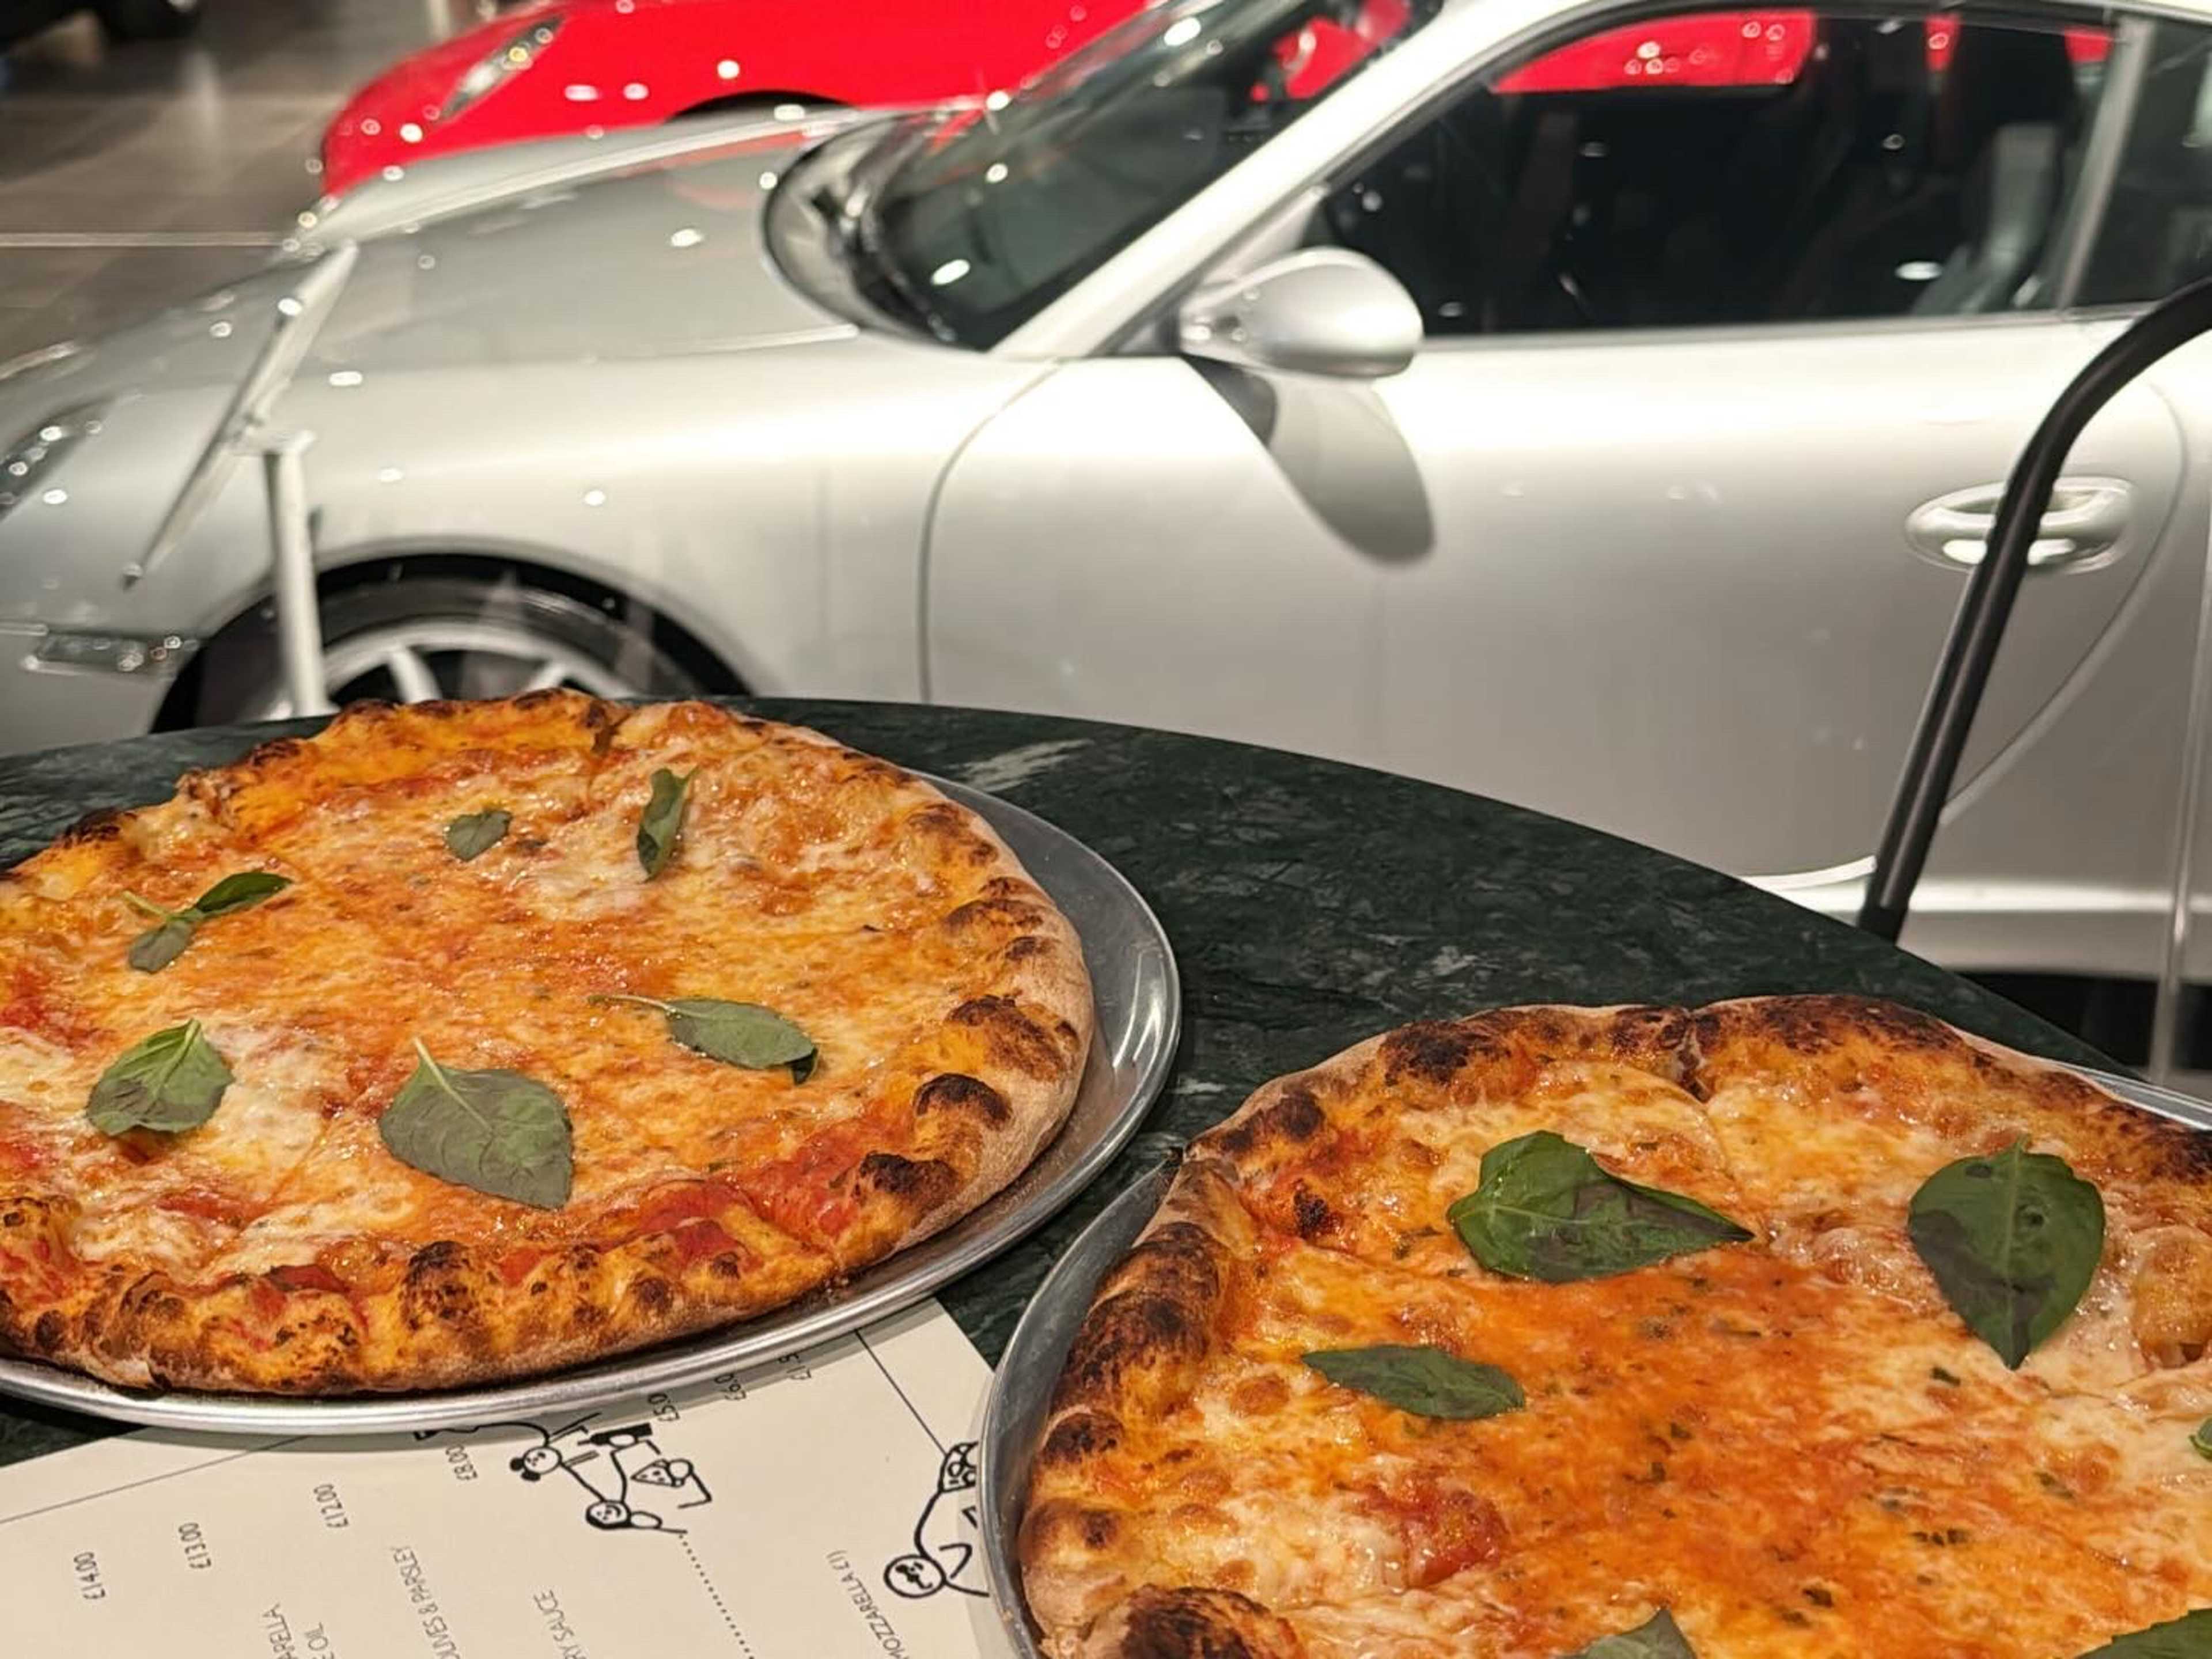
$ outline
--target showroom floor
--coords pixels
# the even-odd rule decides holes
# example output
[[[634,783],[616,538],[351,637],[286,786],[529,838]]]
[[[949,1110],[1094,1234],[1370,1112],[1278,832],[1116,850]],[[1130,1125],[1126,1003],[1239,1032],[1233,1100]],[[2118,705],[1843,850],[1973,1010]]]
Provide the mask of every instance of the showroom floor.
[[[57,340],[97,331],[258,264],[317,188],[309,167],[322,128],[354,88],[398,56],[474,20],[477,0],[204,0],[204,22],[191,42],[109,46],[88,15],[56,27],[0,57],[0,360]]]

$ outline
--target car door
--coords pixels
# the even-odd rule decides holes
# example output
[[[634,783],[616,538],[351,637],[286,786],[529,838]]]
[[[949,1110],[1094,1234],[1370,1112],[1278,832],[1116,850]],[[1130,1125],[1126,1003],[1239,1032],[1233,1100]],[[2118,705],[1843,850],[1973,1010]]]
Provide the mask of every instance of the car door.
[[[1821,870],[1866,854],[1995,493],[2034,420],[2119,323],[2072,320],[2054,307],[2078,273],[2087,179],[2118,150],[2113,35],[2051,13],[1965,26],[1938,14],[1712,13],[1594,30],[1498,69],[1333,177],[1303,240],[1352,247],[1392,270],[1421,306],[1428,340],[1407,371],[1375,381],[1260,372],[1182,360],[1152,344],[1064,365],[978,433],[946,474],[932,526],[927,637],[933,696],[1187,727],[1380,765],[1533,805],[1750,875]],[[2185,478],[2176,423],[2155,394],[2138,387],[2114,400],[2079,444],[1960,776],[1984,771],[2076,676],[2159,553]]]

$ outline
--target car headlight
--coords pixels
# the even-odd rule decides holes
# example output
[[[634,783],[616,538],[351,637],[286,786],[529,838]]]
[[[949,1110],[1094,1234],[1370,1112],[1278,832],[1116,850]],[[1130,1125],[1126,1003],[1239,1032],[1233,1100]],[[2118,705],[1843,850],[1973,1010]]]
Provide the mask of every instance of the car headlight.
[[[440,118],[451,119],[514,76],[531,67],[565,24],[565,15],[557,12],[537,17],[473,64],[459,79],[441,108]]]

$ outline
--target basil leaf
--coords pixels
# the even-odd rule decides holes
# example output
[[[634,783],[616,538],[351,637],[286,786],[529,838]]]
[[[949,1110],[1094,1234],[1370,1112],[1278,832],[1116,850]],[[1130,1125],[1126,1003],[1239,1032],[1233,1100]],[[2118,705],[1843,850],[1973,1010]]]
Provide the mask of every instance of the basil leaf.
[[[191,944],[197,929],[197,920],[188,912],[179,914],[136,937],[130,947],[126,957],[130,966],[142,972],[155,973],[172,963]]]
[[[2212,1609],[2198,1609],[2177,1619],[2119,1638],[2085,1656],[2081,1659],[2212,1659]]]
[[[2209,1461],[2212,1461],[2212,1418],[2208,1418],[2191,1436],[2190,1444],[2197,1454]]]
[[[686,791],[693,774],[681,777],[664,768],[652,775],[650,798],[642,812],[636,834],[636,851],[647,880],[659,874],[673,854],[683,828]]]
[[[593,1002],[629,1004],[652,1008],[665,1015],[671,1036],[683,1045],[725,1064],[758,1069],[783,1066],[791,1067],[794,1083],[803,1083],[815,1068],[817,1046],[800,1029],[764,1006],[711,999],[688,998],[667,1001],[628,994],[608,994],[591,998]]]
[[[174,1132],[198,1127],[210,1119],[234,1077],[218,1052],[205,1040],[200,1022],[196,1019],[161,1030],[129,1048],[103,1073],[89,1093],[86,1115],[96,1128],[112,1136],[136,1127]]]
[[[1696,1659],[1696,1655],[1668,1611],[1662,1609],[1646,1623],[1629,1632],[1602,1638],[1565,1659]]]
[[[1998,1154],[1960,1159],[1938,1170],[1917,1192],[1909,1208],[1907,1235],[1954,1310],[2013,1369],[2063,1322],[2088,1286],[2101,1255],[2105,1232],[2104,1205],[2094,1186],[2077,1177],[2060,1157],[2028,1153],[2020,1139]]]
[[[1724,1216],[1684,1196],[1630,1182],[1604,1170],[1586,1150],[1549,1131],[1538,1131],[1495,1146],[1482,1158],[1480,1187],[1452,1205],[1447,1218],[1479,1261],[1494,1272],[1554,1283],[1610,1276],[1676,1255],[1751,1239],[1753,1234]]]
[[[380,1134],[389,1150],[404,1163],[442,1180],[542,1208],[559,1208],[568,1198],[573,1179],[571,1127],[566,1108],[555,1092],[532,1078],[505,1069],[466,1070],[441,1066],[417,1039],[418,1066],[378,1121]]]
[[[227,876],[208,890],[189,909],[202,921],[257,906],[290,885],[290,878],[264,872],[246,872]]]
[[[504,839],[511,825],[511,814],[504,809],[494,808],[455,817],[444,831],[444,842],[451,854],[463,862],[471,861]]]
[[[1526,1397],[1512,1376],[1495,1366],[1465,1360],[1434,1346],[1380,1345],[1372,1346],[1310,1352],[1301,1356],[1303,1363],[1334,1384],[1370,1395],[1399,1409],[1425,1417],[1463,1420],[1484,1418],[1522,1408]]]
[[[234,873],[220,880],[191,905],[174,912],[126,890],[121,896],[137,908],[161,919],[157,926],[136,938],[127,953],[129,964],[140,971],[155,972],[171,963],[191,945],[200,923],[220,915],[253,907],[291,884],[289,878],[263,872]]]

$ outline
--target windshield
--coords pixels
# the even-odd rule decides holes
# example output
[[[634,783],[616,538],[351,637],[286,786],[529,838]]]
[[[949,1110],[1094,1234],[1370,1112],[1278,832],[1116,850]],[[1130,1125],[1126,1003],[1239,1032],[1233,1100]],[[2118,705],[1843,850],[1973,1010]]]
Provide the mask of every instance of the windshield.
[[[992,345],[1289,124],[1328,91],[1432,15],[1435,0],[1171,0],[1146,10],[1006,98],[1003,94],[940,125],[880,187],[862,228],[870,252],[939,337],[981,349]]]

